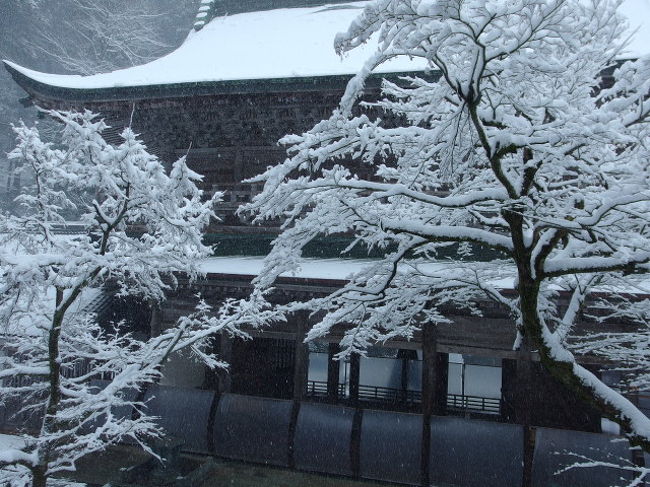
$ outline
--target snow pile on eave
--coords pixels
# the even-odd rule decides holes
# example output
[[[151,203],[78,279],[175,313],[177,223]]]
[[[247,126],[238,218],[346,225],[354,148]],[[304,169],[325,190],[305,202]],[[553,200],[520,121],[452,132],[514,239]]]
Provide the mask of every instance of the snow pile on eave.
[[[282,277],[294,277],[306,279],[322,279],[347,280],[351,275],[378,261],[369,259],[347,259],[343,258],[321,259],[304,258],[299,271],[291,275],[283,273]],[[258,256],[236,256],[232,257],[213,257],[201,262],[200,267],[201,271],[210,274],[253,276],[259,275],[263,268],[264,262],[264,257]]]
[[[301,261],[300,269],[293,273],[283,273],[280,277],[291,277],[303,279],[326,280],[348,280],[354,275],[373,265],[381,261],[379,259],[372,259],[328,258],[329,259],[305,258]],[[258,276],[264,268],[264,257],[258,256],[227,256],[222,257],[212,257],[200,262],[200,271],[209,274],[248,276]],[[418,263],[418,271],[426,273],[437,273],[461,264],[453,261]],[[513,289],[514,281],[511,277],[491,281],[491,285],[499,289]],[[410,266],[404,271],[409,272]],[[469,265],[465,261],[462,265]]]
[[[292,273],[283,273],[280,277],[285,277],[319,281],[335,280],[340,281],[347,281],[356,274],[380,262],[380,259],[326,258],[303,258],[298,270]],[[214,275],[254,277],[260,275],[264,267],[264,256],[221,256],[204,259],[199,265],[201,272]],[[417,264],[417,271],[409,264],[403,265],[399,268],[405,273],[418,272],[426,275],[444,273],[462,267],[468,268],[483,267],[487,264],[468,261],[440,260],[440,261],[421,262]],[[488,279],[487,283],[495,289],[510,291],[515,290],[515,278],[516,270],[514,266],[505,265],[501,262],[499,266],[501,276],[494,275]],[[615,289],[610,286],[595,286],[592,291],[601,293],[622,292],[644,296],[650,295],[650,279],[641,281],[624,288],[619,287]],[[561,292],[564,288],[556,283],[551,283],[549,288]]]
[[[358,15],[366,1],[351,5],[322,6],[309,8],[293,8],[254,12],[216,18],[198,32],[192,33],[176,51],[147,64],[109,73],[87,76],[54,75],[36,72],[11,64],[16,69],[31,78],[49,85],[72,88],[89,89],[172,84],[178,83],[280,78],[293,78],[355,74],[377,48],[377,44],[370,42],[342,58],[335,53],[333,43],[336,34],[347,29],[352,20]],[[386,63],[378,72],[399,72],[425,69],[425,61],[415,61],[405,57]]]

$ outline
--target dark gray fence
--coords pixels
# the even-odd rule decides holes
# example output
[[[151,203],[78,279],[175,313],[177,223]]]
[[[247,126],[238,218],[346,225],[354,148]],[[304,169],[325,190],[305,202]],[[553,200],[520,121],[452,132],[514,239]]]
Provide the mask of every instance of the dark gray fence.
[[[520,487],[524,478],[524,465],[528,465],[533,487],[607,487],[620,484],[631,477],[619,469],[601,467],[575,468],[559,473],[566,466],[584,459],[617,463],[633,461],[628,442],[620,438],[599,434],[534,427],[531,448],[525,448],[524,426],[446,416],[431,416],[429,445],[423,439],[423,416],[416,414],[346,408],[338,405],[290,401],[230,394],[218,395],[211,391],[155,386],[151,386],[145,391],[126,391],[128,399],[143,398],[149,413],[159,417],[160,426],[187,451],[214,454],[222,457],[321,473],[364,478],[417,486],[427,477],[433,485],[464,487]],[[36,430],[40,423],[39,414],[18,412],[24,403],[19,397],[0,406],[0,429],[13,431]],[[115,409],[114,414],[126,416],[136,414],[128,407]],[[105,384],[97,381],[98,391]],[[422,462],[423,451],[428,455]]]
[[[627,485],[632,479],[632,475],[619,469],[605,467],[596,465],[585,468],[572,468],[566,471],[558,473],[566,467],[577,462],[584,462],[588,463],[602,461],[616,464],[631,463],[632,459],[629,442],[616,437],[593,433],[543,428],[537,428],[533,462],[533,487],[573,487],[578,486],[601,487],[608,487],[616,485]]]
[[[433,484],[446,484],[471,487],[515,487],[521,485],[523,476],[524,450],[524,428],[520,425],[508,424],[451,417],[431,417],[430,478]]]
[[[213,432],[215,453],[220,456],[236,459],[281,466],[290,466],[289,453],[290,441],[289,434],[293,405],[292,401],[229,394],[223,394],[219,401],[214,422]]]
[[[181,442],[185,450],[194,452],[209,453],[212,440],[210,436],[209,425],[212,408],[215,400],[215,393],[211,391],[173,387],[151,386],[147,389],[144,399],[148,414],[159,418],[158,423],[164,431],[174,439]]]
[[[363,415],[360,444],[360,473],[362,478],[403,483],[413,485],[419,485],[421,480],[421,457],[422,419],[421,415],[368,410],[364,410]]]
[[[297,468],[308,471],[349,476],[353,475],[353,469],[350,444],[355,413],[354,409],[326,404],[302,403],[300,409],[295,430],[293,447],[294,463]]]

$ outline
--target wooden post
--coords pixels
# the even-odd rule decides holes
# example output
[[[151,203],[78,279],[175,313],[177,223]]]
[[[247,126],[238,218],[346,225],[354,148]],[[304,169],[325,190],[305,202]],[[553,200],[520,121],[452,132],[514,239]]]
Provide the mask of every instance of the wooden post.
[[[437,406],[438,400],[437,396],[440,391],[440,385],[438,384],[439,366],[440,365],[437,352],[437,332],[434,325],[430,325],[424,324],[422,328],[422,353],[423,357],[422,362],[422,414],[427,417],[441,409]]]
[[[434,324],[422,324],[422,353],[423,357],[422,364],[422,434],[421,457],[421,486],[430,486],[430,480],[431,422],[431,415],[441,410],[441,398],[439,397],[442,385],[441,382],[444,382],[446,388],[446,381],[440,381],[439,378],[441,366],[437,351],[437,331]],[[446,402],[446,390],[444,390],[444,397]]]
[[[330,402],[334,403],[338,402],[339,397],[339,386],[340,364],[339,360],[334,360],[335,355],[340,352],[340,347],[338,343],[333,342],[328,344],[328,361],[327,384],[327,397]]]
[[[533,410],[536,406],[534,398],[535,394],[534,387],[534,364],[525,353],[521,352],[516,360],[504,360],[501,365],[505,367],[502,373],[502,402],[507,405],[506,410],[502,412],[507,420],[515,422],[524,426],[524,446],[523,450],[524,456],[522,487],[532,487],[532,464],[535,441],[535,430],[532,426],[532,418]]]
[[[296,323],[295,343],[294,366],[293,389],[293,400],[298,401],[303,401],[307,386],[309,363],[309,350],[308,346],[304,341],[306,336],[307,324],[307,316],[298,315]]]
[[[409,371],[409,358],[401,349],[398,353],[398,358],[401,352],[401,361],[400,359],[401,367],[401,400],[405,405],[408,401],[408,393]]]
[[[502,381],[500,407],[500,415],[506,422],[515,423],[517,422],[516,411],[516,403],[517,399],[516,395],[517,391],[517,361],[512,359],[503,359],[501,363],[502,369]]]
[[[446,414],[447,407],[448,385],[449,359],[449,353],[441,353],[437,352],[435,356],[436,364],[436,368],[435,393],[433,414],[440,415]]]
[[[349,389],[349,402],[352,407],[358,407],[359,401],[359,392],[360,370],[360,355],[357,353],[352,353],[350,356],[350,366]]]
[[[150,308],[150,316],[149,327],[150,337],[153,338],[160,336],[162,329],[162,311],[159,303],[154,300],[150,300],[149,304]]]
[[[232,345],[233,339],[226,332],[221,332],[219,339],[219,358],[224,361],[230,364],[232,361]],[[232,381],[230,370],[226,370],[220,369],[218,372],[218,393],[228,393],[231,391]]]

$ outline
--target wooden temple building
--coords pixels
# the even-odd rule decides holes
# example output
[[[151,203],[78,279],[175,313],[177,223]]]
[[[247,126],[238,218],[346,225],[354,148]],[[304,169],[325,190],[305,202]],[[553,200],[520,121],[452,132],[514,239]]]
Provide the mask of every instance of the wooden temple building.
[[[480,319],[449,308],[453,324],[430,328],[410,341],[394,341],[372,348],[366,357],[353,356],[347,363],[334,360],[341,335],[335,333],[322,342],[305,344],[303,340],[310,324],[307,316],[297,316],[281,326],[253,332],[253,341],[218,337],[220,356],[231,364],[229,373],[214,374],[179,357],[168,364],[163,382],[146,393],[152,398],[151,407],[169,431],[186,439],[189,450],[319,472],[415,485],[493,486],[604,485],[618,473],[606,472],[594,481],[592,473],[573,472],[557,478],[552,474],[562,462],[549,453],[565,446],[580,450],[610,444],[598,413],[542,371],[534,355],[512,352],[515,329],[507,315],[486,302]],[[109,139],[130,123],[152,151],[168,164],[184,154],[192,168],[205,176],[202,189],[225,191],[225,200],[218,209],[221,221],[212,225],[206,238],[217,245],[216,256],[205,263],[206,278],[195,284],[182,283],[161,308],[145,312],[135,303],[109,296],[101,304],[101,319],[128,314],[139,332],[148,334],[169,325],[192,308],[197,290],[212,304],[228,297],[246,297],[277,228],[251,226],[234,212],[262,187],[240,182],[285,158],[277,139],[289,133],[301,133],[329,115],[372,46],[339,60],[332,48],[332,38],[357,15],[361,4],[314,0],[271,0],[245,1],[203,0],[192,33],[176,51],[147,65],[87,77],[38,73],[5,61],[14,80],[27,92],[30,103],[45,109],[88,109],[101,114],[110,126]],[[356,261],[336,258],[347,242],[344,237],[316,242],[300,275],[280,278],[273,299],[279,302],[324,295],[342,286]],[[397,60],[369,80],[364,97],[371,101],[379,96],[380,79],[415,72],[434,78],[411,60]],[[597,373],[604,366],[594,357],[581,358]],[[630,452],[614,445],[616,452],[631,459]]]

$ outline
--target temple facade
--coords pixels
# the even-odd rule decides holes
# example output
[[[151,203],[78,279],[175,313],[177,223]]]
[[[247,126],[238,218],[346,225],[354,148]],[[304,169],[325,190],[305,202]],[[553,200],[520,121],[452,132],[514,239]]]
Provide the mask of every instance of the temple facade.
[[[480,318],[449,308],[450,324],[427,328],[413,339],[376,344],[365,356],[354,355],[345,361],[334,360],[345,325],[321,342],[303,342],[311,321],[308,315],[294,315],[287,323],[262,330],[250,330],[252,341],[220,336],[215,344],[222,359],[230,363],[229,373],[214,373],[176,356],[166,367],[163,381],[146,394],[159,397],[151,406],[191,421],[188,411],[200,422],[200,434],[187,442],[191,450],[309,470],[423,486],[435,481],[453,485],[543,485],[555,463],[544,456],[556,445],[568,445],[569,431],[589,448],[607,441],[587,433],[615,432],[592,407],[544,373],[534,354],[512,351],[516,331],[509,316],[485,301]],[[276,143],[283,135],[306,131],[336,108],[347,83],[367,55],[362,51],[340,61],[331,48],[333,36],[359,12],[358,2],[323,6],[318,0],[230,3],[203,0],[192,33],[178,50],[150,64],[115,72],[84,77],[41,74],[5,61],[5,66],[33,104],[45,109],[88,110],[99,113],[111,127],[106,138],[117,140],[123,127],[132,126],[152,151],[168,164],[185,155],[191,168],[204,175],[203,190],[226,192],[207,239],[217,245],[217,255],[205,263],[206,277],[192,284],[182,281],[162,306],[143,313],[139,305],[107,293],[99,308],[101,320],[128,315],[137,331],[150,336],[193,308],[197,291],[213,305],[228,297],[246,297],[277,228],[253,226],[235,210],[262,189],[258,183],[241,182],[284,158],[284,149]],[[322,296],[342,286],[356,260],[335,258],[348,241],[344,237],[316,242],[300,275],[281,278],[271,299],[277,303]],[[365,100],[378,99],[382,77],[398,80],[400,75],[416,73],[434,80],[437,76],[410,60],[397,60],[367,81]],[[465,449],[474,469],[470,476],[448,455],[449,448]],[[181,389],[193,389],[182,397],[196,397],[196,403],[180,409],[175,402]],[[580,359],[598,374],[608,365],[586,355]],[[162,420],[174,434],[185,435],[168,417]],[[397,460],[391,468],[375,458],[387,455]],[[491,467],[481,463],[481,454],[493,459]],[[251,440],[237,445],[238,435]],[[595,325],[584,322],[585,331]]]

